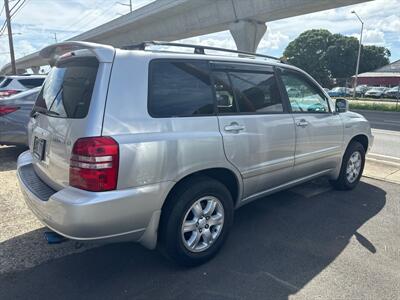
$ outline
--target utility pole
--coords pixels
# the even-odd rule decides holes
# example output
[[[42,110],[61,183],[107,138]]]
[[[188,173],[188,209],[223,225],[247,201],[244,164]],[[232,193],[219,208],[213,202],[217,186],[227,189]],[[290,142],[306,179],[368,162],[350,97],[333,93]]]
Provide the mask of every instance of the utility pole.
[[[57,37],[57,33],[55,31],[54,36],[55,43],[58,43]]]
[[[364,27],[364,23],[363,21],[356,12],[357,11],[352,11],[351,13],[356,15],[356,16],[359,20],[361,23],[361,29],[359,45],[357,62],[355,78],[354,85],[354,90],[353,97],[356,98],[356,90],[358,83],[358,78],[360,61],[362,45],[363,31]]]
[[[11,24],[11,19],[9,5],[9,0],[4,0],[5,11],[6,15],[7,25],[8,32],[9,46],[11,62],[12,72],[13,75],[16,75],[16,67],[14,49],[13,40]]]
[[[122,2],[118,2],[116,3],[124,6],[129,6],[130,10],[131,13],[133,9],[132,6],[132,0],[129,0],[129,4],[121,3]]]

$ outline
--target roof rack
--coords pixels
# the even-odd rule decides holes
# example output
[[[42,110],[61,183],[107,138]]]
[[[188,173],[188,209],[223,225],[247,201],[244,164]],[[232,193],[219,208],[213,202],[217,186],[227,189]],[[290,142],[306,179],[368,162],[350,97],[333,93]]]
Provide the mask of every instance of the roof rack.
[[[121,47],[121,49],[128,50],[146,50],[146,47],[151,46],[168,46],[172,47],[193,48],[194,50],[194,54],[201,54],[206,55],[205,50],[219,51],[221,52],[234,53],[251,58],[258,57],[274,60],[283,63],[287,63],[280,58],[268,55],[260,54],[249,52],[235,50],[216,47],[207,46],[190,44],[178,43],[173,42],[153,41],[146,41],[137,44]]]

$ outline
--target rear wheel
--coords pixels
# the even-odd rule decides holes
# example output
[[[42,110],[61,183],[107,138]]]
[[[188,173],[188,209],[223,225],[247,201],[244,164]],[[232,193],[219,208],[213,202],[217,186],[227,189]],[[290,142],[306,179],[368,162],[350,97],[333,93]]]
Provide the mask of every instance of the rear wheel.
[[[356,141],[352,141],[349,145],[344,155],[341,167],[340,174],[337,180],[331,182],[336,189],[343,190],[350,190],[355,188],[360,180],[363,172],[365,161],[365,149],[360,143]]]
[[[166,256],[179,264],[187,266],[193,266],[201,264],[212,258],[219,250],[222,246],[226,238],[233,221],[233,203],[231,195],[226,186],[216,180],[206,177],[197,177],[183,183],[172,196],[163,211],[159,227],[159,245],[160,249]]]

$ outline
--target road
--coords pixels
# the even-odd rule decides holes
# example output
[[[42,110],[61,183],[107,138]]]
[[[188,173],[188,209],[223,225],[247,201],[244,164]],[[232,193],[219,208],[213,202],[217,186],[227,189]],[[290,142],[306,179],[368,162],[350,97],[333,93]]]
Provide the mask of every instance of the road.
[[[378,111],[358,110],[353,110],[356,112],[361,114],[367,119],[368,119],[371,124],[371,127],[375,129],[387,130],[394,131],[400,131],[400,112],[386,112]]]
[[[376,158],[386,159],[385,156],[389,157],[388,160],[394,160],[392,158],[396,158],[400,160],[400,112],[383,112],[375,111],[357,110],[357,112],[363,115],[371,122],[372,132],[375,138],[373,148],[372,146],[371,152],[373,155],[376,154]]]
[[[15,159],[17,155],[12,148],[0,148],[0,182],[7,185],[0,189],[0,223],[6,219],[7,223],[2,225],[0,244],[0,293],[0,299],[115,299],[285,299],[399,299],[400,291],[400,210],[399,203],[400,185],[364,178],[358,187],[350,192],[333,191],[327,181],[323,179],[294,188],[251,203],[236,212],[234,226],[225,246],[216,258],[205,265],[192,269],[180,268],[167,261],[156,251],[149,251],[136,244],[128,243],[105,245],[91,245],[75,250],[73,241],[57,245],[46,245],[42,235],[44,229],[36,222],[25,206],[15,181]]]

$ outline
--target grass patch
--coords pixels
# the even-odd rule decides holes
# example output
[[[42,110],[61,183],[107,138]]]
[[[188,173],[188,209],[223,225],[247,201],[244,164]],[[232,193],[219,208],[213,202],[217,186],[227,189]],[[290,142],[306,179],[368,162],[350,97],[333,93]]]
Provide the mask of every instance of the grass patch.
[[[372,110],[381,111],[400,112],[400,103],[397,105],[394,103],[372,102],[374,101],[360,101],[356,100],[354,101],[349,101],[349,105],[350,109]]]

